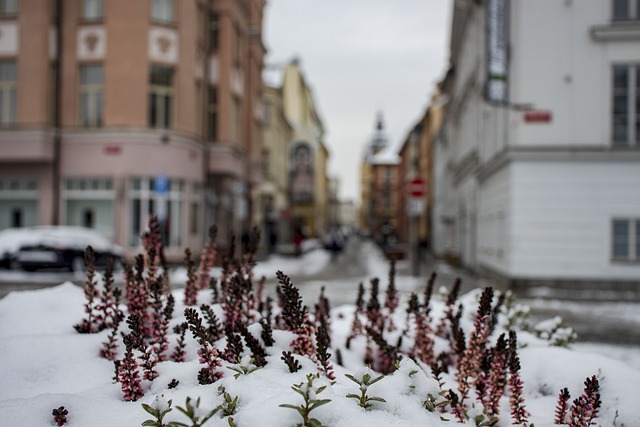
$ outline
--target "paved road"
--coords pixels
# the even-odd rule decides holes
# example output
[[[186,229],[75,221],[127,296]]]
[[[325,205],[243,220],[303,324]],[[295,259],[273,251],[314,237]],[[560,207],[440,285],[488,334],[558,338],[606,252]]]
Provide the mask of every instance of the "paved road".
[[[559,315],[565,319],[566,323],[577,331],[582,341],[634,345],[640,348],[640,303],[579,301],[561,301],[538,298],[520,301],[532,307],[532,312],[534,320],[542,320]],[[371,277],[376,276],[381,279],[381,292],[386,288],[387,282],[388,266],[376,248],[369,242],[354,238],[349,241],[344,250],[334,261],[328,261],[325,269],[309,269],[310,273],[306,271],[303,264],[291,277],[294,284],[299,287],[305,303],[311,306],[316,302],[321,288],[325,286],[325,293],[334,307],[344,304],[351,304],[355,301],[358,284],[363,281],[366,285]],[[421,266],[422,277],[414,278],[409,275],[409,262],[400,260],[397,265],[398,276],[396,284],[401,295],[407,295],[411,292],[422,292],[426,283],[426,278],[433,270],[438,273],[437,286],[451,287],[457,276],[462,278],[462,292],[489,284],[486,280],[467,271],[453,268],[441,261],[431,260]],[[39,289],[59,284],[68,280],[82,285],[83,279],[81,274],[57,272],[26,273],[22,272],[0,271],[0,299],[10,291]],[[268,287],[272,294],[276,284],[275,277],[268,279]],[[303,257],[300,262],[306,262]]]

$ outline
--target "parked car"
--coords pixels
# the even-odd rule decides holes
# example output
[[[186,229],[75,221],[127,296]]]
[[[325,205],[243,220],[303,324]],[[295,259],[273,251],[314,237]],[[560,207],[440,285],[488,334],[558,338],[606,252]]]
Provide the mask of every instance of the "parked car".
[[[13,269],[20,268],[20,264],[17,260],[17,255],[22,245],[33,243],[37,242],[37,235],[31,232],[29,228],[9,228],[0,230],[0,268]]]
[[[122,248],[112,242],[96,230],[87,228],[70,226],[46,226],[44,227],[33,227],[26,229],[29,236],[26,243],[21,244],[20,248],[15,257],[16,262],[26,271],[33,271],[48,268],[62,268],[72,271],[81,271],[85,268],[84,253],[87,246],[92,246],[95,252],[95,263],[97,267],[105,267],[108,259],[112,258],[116,265],[120,264],[124,252]]]

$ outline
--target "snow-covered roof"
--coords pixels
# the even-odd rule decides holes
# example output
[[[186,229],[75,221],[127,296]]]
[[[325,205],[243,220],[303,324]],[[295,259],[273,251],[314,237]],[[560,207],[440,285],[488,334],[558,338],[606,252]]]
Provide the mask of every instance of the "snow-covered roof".
[[[267,65],[263,70],[262,75],[263,83],[267,86],[275,88],[281,88],[283,83],[284,77],[284,68],[281,66],[272,65],[272,66]]]
[[[400,158],[396,151],[394,147],[388,147],[378,153],[369,155],[368,159],[368,163],[372,165],[398,165],[400,162]]]

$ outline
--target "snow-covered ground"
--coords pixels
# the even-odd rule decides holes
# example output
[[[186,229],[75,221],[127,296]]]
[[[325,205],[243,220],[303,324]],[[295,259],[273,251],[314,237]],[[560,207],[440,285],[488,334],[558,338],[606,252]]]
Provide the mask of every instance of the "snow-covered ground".
[[[163,400],[172,400],[174,406],[185,406],[186,397],[201,398],[201,411],[210,410],[223,403],[218,387],[222,386],[232,396],[238,396],[237,413],[232,417],[236,426],[292,426],[301,421],[296,411],[279,406],[283,404],[299,405],[303,400],[290,386],[304,382],[307,374],[317,372],[317,365],[308,358],[298,357],[303,369],[291,374],[280,358],[282,350],[289,350],[293,333],[274,330],[275,345],[267,349],[267,365],[260,370],[235,378],[232,364],[224,363],[222,379],[212,385],[199,385],[196,377],[199,368],[196,343],[189,337],[186,363],[164,362],[157,367],[160,376],[153,381],[143,381],[145,396],[137,402],[124,402],[119,384],[113,382],[114,364],[97,356],[102,342],[106,341],[108,331],[89,335],[77,334],[73,328],[83,317],[84,294],[81,288],[68,282],[56,287],[35,291],[13,292],[0,301],[0,400],[1,426],[36,426],[53,425],[51,410],[63,405],[69,412],[68,427],[135,426],[152,417],[142,409],[141,403],[161,405]],[[640,382],[640,352],[638,348],[575,343],[570,349],[553,347],[526,332],[520,332],[519,339],[524,346],[520,352],[527,410],[533,414],[530,419],[537,427],[553,425],[553,414],[558,391],[567,386],[573,399],[581,395],[584,379],[596,374],[600,382],[603,403],[598,423],[603,426],[636,426],[640,417],[637,386]],[[316,386],[328,387],[317,398],[332,400],[311,413],[328,426],[445,426],[453,423],[440,421],[440,414],[428,412],[422,404],[429,394],[436,395],[440,389],[429,373],[406,358],[397,370],[370,387],[368,395],[382,398],[386,402],[376,402],[368,411],[361,408],[354,399],[345,397],[350,393],[359,393],[357,385],[344,375],[352,374],[359,378],[367,372],[362,363],[364,339],[357,338],[349,351],[344,345],[353,317],[353,306],[339,303],[332,312],[333,346],[331,353],[336,375],[335,384],[322,376],[315,381]],[[294,276],[313,276],[332,265],[325,251],[312,251],[300,258],[273,257],[256,268],[256,274],[272,278],[278,269]],[[381,296],[384,292],[388,268],[376,250],[364,246],[368,277],[381,277]],[[401,275],[396,281],[402,298],[424,285],[424,280]],[[327,290],[328,296],[353,295],[354,282],[350,280],[343,283],[331,282]],[[303,294],[306,304],[313,304],[320,287],[328,283],[320,281],[305,283]],[[507,398],[501,404],[503,416],[497,426],[504,427],[511,425]],[[205,426],[227,426],[229,421],[218,414],[209,420]],[[640,318],[640,313],[623,304],[616,309],[631,318]],[[177,317],[184,311],[181,289],[175,291]],[[434,296],[433,317],[442,316],[443,302]],[[468,333],[472,327],[472,316],[464,316],[463,327]],[[175,409],[166,419],[187,422]],[[172,273],[172,282],[179,283],[185,273],[179,270]],[[338,347],[343,355],[343,366],[337,365],[335,354]],[[199,302],[210,302],[211,293],[200,292]],[[470,295],[462,298],[465,305],[473,306],[476,297]],[[446,386],[456,389],[453,376],[445,376]],[[394,319],[401,325],[406,315],[399,311]],[[172,379],[180,381],[176,388],[169,390],[167,386]],[[174,346],[178,335],[170,333],[170,348]],[[253,325],[249,330],[259,337],[259,325]],[[446,343],[437,340],[436,345],[442,347]]]

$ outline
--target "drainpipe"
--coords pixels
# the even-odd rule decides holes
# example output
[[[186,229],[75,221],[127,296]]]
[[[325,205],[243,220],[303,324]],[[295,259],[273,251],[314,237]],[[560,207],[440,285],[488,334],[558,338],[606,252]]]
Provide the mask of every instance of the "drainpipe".
[[[210,83],[209,79],[210,67],[209,25],[210,15],[213,9],[213,0],[207,0],[204,4],[203,8],[204,12],[201,18],[203,22],[202,28],[204,29],[203,42],[204,57],[203,74],[200,97],[201,109],[200,126],[200,130],[203,158],[203,182],[201,194],[201,210],[202,214],[201,224],[205,229],[200,233],[204,239],[202,243],[203,247],[207,244],[208,237],[208,230],[207,226],[210,218],[212,224],[215,217],[214,212],[210,212],[208,205],[209,201],[207,196],[209,192],[209,174],[210,148],[208,138],[208,96]]]
[[[62,137],[61,132],[62,91],[62,64],[63,28],[62,24],[63,8],[63,0],[55,0],[56,14],[55,24],[56,32],[56,47],[54,93],[54,115],[53,160],[52,183],[52,205],[53,209],[52,216],[52,225],[60,225],[60,201],[61,193],[60,189],[61,183],[60,158]]]

